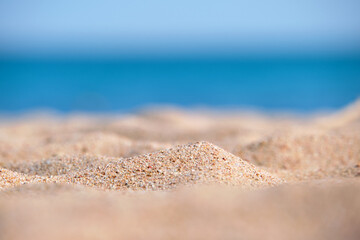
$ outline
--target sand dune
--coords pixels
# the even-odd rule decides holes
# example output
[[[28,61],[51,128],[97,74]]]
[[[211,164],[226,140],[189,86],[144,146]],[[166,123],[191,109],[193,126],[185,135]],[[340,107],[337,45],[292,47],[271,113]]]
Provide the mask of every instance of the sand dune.
[[[98,186],[109,189],[143,189],[162,190],[176,187],[176,186],[185,184],[214,183],[223,183],[244,186],[251,186],[274,185],[281,183],[281,180],[227,152],[207,142],[199,142],[194,144],[182,145],[157,152],[126,159],[113,160],[94,168],[76,173],[70,176],[72,182],[93,186]]]
[[[97,187],[107,189],[158,190],[170,189],[180,185],[199,184],[219,184],[223,183],[245,187],[248,186],[269,186],[281,183],[283,181],[272,175],[213,145],[207,142],[199,142],[194,144],[182,145],[152,153],[125,159],[121,159],[87,156],[59,157],[32,163],[25,163],[8,166],[11,170],[30,175],[59,176],[48,181],[53,181]]]
[[[37,114],[0,120],[0,239],[234,239],[359,239],[360,211],[359,181],[360,173],[360,100],[350,106],[338,112],[308,115],[280,114],[267,115],[262,113],[233,111],[217,111],[169,109],[160,109],[127,115],[113,115],[101,116],[79,115],[62,116]]]
[[[359,124],[325,131],[314,131],[298,133],[287,130],[283,132],[274,134],[261,141],[255,142],[245,146],[240,146],[233,151],[236,155],[240,155],[246,160],[256,165],[261,166],[271,172],[276,172],[286,170],[289,174],[289,180],[296,174],[298,180],[302,179],[332,177],[355,177],[360,175],[360,129],[357,130]]]
[[[275,135],[262,141],[251,144],[245,147],[242,152],[237,153],[250,161],[258,165],[265,166],[270,168],[287,169],[302,169],[321,168],[326,169],[350,165],[353,166],[360,162],[360,136],[356,133],[347,134],[340,132],[328,132],[324,134],[311,134],[293,135],[289,133],[279,135]]]

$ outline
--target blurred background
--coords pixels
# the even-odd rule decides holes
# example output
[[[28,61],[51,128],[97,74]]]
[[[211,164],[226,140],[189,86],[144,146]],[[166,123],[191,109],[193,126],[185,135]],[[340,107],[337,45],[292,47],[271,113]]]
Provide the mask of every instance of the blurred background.
[[[183,107],[240,108],[255,108],[265,110],[287,110],[305,112],[323,109],[337,109],[350,103],[360,96],[360,0],[273,0],[269,1],[231,0],[188,0],[174,1],[156,0],[148,1],[130,0],[103,1],[81,0],[44,1],[36,0],[0,0],[0,112],[15,112],[39,109],[51,109],[62,112],[82,111],[93,112],[125,112],[149,105],[173,105]]]

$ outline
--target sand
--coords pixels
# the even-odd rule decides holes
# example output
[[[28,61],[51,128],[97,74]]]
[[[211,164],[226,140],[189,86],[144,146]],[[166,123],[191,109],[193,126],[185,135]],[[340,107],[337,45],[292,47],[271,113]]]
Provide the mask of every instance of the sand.
[[[337,112],[306,115],[278,113],[268,114],[246,111],[183,110],[174,108],[147,110],[127,115],[53,115],[36,113],[11,117],[2,117],[0,121],[0,239],[360,239],[360,100]]]

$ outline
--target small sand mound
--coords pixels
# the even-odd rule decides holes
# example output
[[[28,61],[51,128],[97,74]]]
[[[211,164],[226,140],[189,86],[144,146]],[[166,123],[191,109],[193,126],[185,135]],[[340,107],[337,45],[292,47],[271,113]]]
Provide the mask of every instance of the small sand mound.
[[[0,168],[0,190],[11,188],[23,185],[24,184],[33,183],[37,183],[48,182],[48,178],[44,177],[36,176],[27,176],[27,175],[11,171],[6,169]]]
[[[274,169],[300,170],[331,169],[353,166],[360,163],[360,138],[359,134],[349,133],[335,131],[331,131],[323,134],[307,134],[298,136],[294,136],[290,134],[282,134],[273,136],[269,139],[252,144],[240,150],[238,154],[242,156],[247,160],[257,165],[263,166]]]
[[[199,142],[194,144],[183,145],[153,153],[130,158],[113,160],[104,165],[80,172],[75,172],[64,177],[64,181],[98,187],[105,189],[161,190],[174,188],[179,185],[185,185],[198,183],[202,184],[221,183],[251,187],[281,184],[281,180],[229,153],[224,150],[206,142]]]
[[[86,155],[76,155],[68,156],[66,155],[62,156],[58,156],[43,160],[35,162],[23,162],[15,163],[3,164],[4,167],[10,170],[25,174],[32,175],[49,176],[64,175],[70,173],[88,169],[89,168],[94,168],[105,162],[109,162],[112,158],[109,158],[101,156],[95,156],[84,154]]]

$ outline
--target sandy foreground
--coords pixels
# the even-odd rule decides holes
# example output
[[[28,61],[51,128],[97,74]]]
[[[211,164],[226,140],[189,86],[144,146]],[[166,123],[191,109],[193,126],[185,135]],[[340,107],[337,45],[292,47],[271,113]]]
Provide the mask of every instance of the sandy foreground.
[[[335,113],[315,114],[306,116],[237,111],[182,110],[170,108],[148,110],[126,115],[82,115],[78,114],[63,116],[36,113],[0,119],[0,239],[360,239],[360,100]]]

